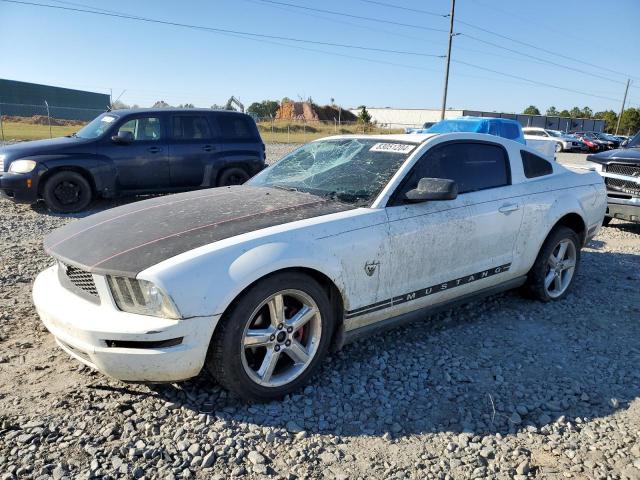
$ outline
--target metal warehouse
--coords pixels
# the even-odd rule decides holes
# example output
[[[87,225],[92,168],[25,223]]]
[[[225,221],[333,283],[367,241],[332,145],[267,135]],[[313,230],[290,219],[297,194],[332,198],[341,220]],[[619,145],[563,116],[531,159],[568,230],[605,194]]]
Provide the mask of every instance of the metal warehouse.
[[[100,113],[106,111],[110,103],[110,96],[106,94],[45,85],[4,79],[0,79],[0,113],[3,115],[22,116],[47,115],[47,107],[51,116],[59,119],[80,120],[90,120],[94,118]]]
[[[469,110],[447,110],[444,118],[454,118],[462,116],[494,117],[511,119],[519,121],[522,126],[538,127],[566,131],[590,131],[603,132],[605,124],[604,120],[537,115],[518,114]],[[437,109],[414,109],[380,108],[366,108],[377,124],[391,128],[420,127],[425,123],[439,121],[441,111]],[[352,108],[351,112],[357,115],[360,111]]]

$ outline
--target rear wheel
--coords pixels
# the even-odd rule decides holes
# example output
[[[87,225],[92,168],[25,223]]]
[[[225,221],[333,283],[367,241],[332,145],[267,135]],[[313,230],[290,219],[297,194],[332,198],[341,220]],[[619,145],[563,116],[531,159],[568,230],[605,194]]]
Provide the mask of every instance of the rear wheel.
[[[573,283],[580,259],[580,242],[577,234],[567,227],[559,226],[552,231],[543,245],[529,274],[525,287],[529,294],[533,297],[544,302],[559,300],[565,297]]]
[[[605,216],[603,219],[602,225],[604,226],[608,226],[612,219],[612,217]]]
[[[555,152],[558,153],[559,153],[563,151],[563,147],[561,143],[557,142],[555,148]]]
[[[240,185],[246,182],[250,178],[247,172],[243,169],[239,167],[234,167],[226,169],[222,172],[219,178],[218,182],[218,186],[223,186]]]
[[[93,194],[91,186],[87,180],[79,173],[71,171],[61,171],[51,176],[45,183],[42,192],[43,198],[47,206],[51,211],[59,213],[71,213],[83,210],[90,204],[93,198]]]
[[[266,401],[279,398],[294,391],[307,382],[317,369],[329,346],[335,326],[335,316],[329,300],[323,288],[313,279],[303,274],[287,272],[273,275],[255,284],[236,301],[222,319],[213,336],[206,362],[207,371],[225,387],[247,400]]]

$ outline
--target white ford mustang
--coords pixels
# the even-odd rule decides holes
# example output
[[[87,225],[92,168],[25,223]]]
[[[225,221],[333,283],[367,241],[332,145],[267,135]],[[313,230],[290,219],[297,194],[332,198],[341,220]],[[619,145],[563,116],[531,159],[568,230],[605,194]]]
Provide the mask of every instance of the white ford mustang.
[[[568,293],[578,267],[581,247],[598,232],[606,210],[606,194],[602,179],[596,172],[575,173],[541,157],[534,150],[514,141],[481,134],[458,133],[437,135],[343,136],[314,141],[296,150],[242,186],[212,189],[156,198],[108,210],[65,226],[45,238],[45,249],[57,262],[38,276],[32,294],[41,319],[63,349],[84,364],[124,381],[171,382],[199,375],[203,369],[229,389],[249,400],[275,399],[299,388],[311,377],[328,349],[378,329],[473,298],[521,286],[541,301],[559,300]]]

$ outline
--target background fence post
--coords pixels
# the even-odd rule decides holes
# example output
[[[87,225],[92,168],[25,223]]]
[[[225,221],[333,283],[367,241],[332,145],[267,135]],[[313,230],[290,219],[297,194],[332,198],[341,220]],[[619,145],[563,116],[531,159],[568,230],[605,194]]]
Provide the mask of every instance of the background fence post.
[[[2,140],[2,144],[4,147],[5,143],[5,140],[3,127],[2,114],[2,109],[0,104],[0,132]]]
[[[288,123],[287,128],[287,143],[290,143],[290,126]]]
[[[46,107],[48,120],[48,124],[49,128],[50,138],[52,138],[51,119],[50,115],[50,111],[49,106],[47,100],[44,101]]]

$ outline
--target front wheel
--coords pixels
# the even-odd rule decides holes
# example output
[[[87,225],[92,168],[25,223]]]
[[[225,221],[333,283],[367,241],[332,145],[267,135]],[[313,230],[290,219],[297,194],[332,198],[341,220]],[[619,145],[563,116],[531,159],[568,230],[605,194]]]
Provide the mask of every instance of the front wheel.
[[[42,190],[42,196],[48,208],[52,211],[58,213],[72,213],[86,209],[93,199],[93,194],[91,186],[87,180],[79,173],[72,171],[61,171],[53,175],[46,181]]]
[[[556,143],[555,150],[556,153],[559,153],[563,151],[563,147],[561,143]]]
[[[580,242],[577,234],[572,230],[566,227],[561,226],[553,229],[544,243],[532,268],[529,273],[525,287],[529,294],[533,297],[544,302],[559,300],[566,296],[572,285],[578,268],[580,257]]]
[[[266,401],[280,398],[304,385],[317,369],[329,346],[335,326],[335,316],[329,300],[323,288],[313,279],[303,274],[287,272],[273,275],[258,282],[242,295],[224,315],[213,336],[206,361],[206,369],[220,384],[249,401]]]

